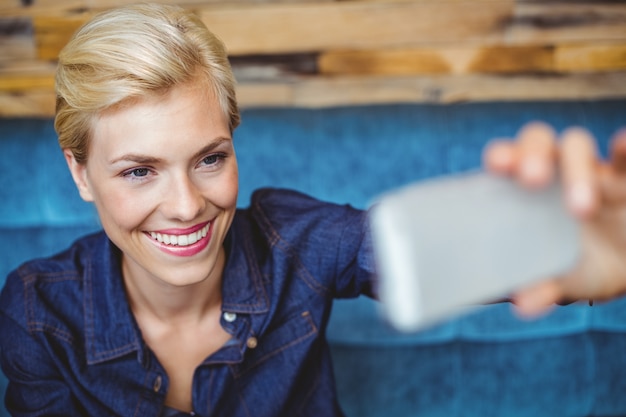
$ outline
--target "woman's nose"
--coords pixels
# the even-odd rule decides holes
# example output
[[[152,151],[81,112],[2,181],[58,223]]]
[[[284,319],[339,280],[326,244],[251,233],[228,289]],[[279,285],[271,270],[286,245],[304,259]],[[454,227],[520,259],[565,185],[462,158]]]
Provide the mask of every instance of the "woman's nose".
[[[196,218],[203,212],[206,207],[206,201],[200,189],[188,175],[181,176],[174,177],[169,183],[167,188],[164,192],[162,206],[162,210],[167,218],[174,219],[181,221],[190,221]]]

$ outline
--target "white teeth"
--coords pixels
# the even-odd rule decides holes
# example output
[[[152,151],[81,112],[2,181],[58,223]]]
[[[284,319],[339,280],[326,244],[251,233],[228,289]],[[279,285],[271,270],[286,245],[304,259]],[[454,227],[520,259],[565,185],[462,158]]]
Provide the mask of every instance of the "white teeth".
[[[182,246],[187,246],[195,243],[199,240],[207,235],[209,228],[210,224],[208,224],[200,230],[196,232],[191,233],[187,235],[171,235],[155,232],[150,232],[150,236],[155,240],[161,243],[169,245]]]

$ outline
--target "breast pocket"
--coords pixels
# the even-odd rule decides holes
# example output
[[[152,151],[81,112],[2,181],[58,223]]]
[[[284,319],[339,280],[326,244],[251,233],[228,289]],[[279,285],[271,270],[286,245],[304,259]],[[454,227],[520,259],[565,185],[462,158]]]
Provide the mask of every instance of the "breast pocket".
[[[244,360],[237,369],[233,370],[236,378],[243,376],[251,371],[258,372],[258,368],[274,364],[279,365],[285,363],[296,365],[307,357],[311,344],[318,334],[318,330],[309,312],[305,311],[290,316],[271,328],[267,332],[256,338],[251,338],[247,340],[248,347]]]

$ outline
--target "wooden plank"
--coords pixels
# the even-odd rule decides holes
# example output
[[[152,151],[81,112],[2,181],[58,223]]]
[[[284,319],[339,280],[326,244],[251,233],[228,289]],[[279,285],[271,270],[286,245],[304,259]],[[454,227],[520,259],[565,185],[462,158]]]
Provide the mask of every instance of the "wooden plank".
[[[76,10],[85,7],[85,0],[2,0],[0,4],[0,16],[7,17],[30,17],[53,13],[59,13],[59,11],[63,11]]]
[[[317,54],[288,54],[286,55],[264,55],[242,56],[230,56],[230,63],[236,78],[240,81],[278,79],[295,75],[314,75],[318,73],[317,62],[318,58]]]
[[[515,17],[507,31],[507,42],[520,44],[537,43],[591,42],[596,41],[626,40],[626,1],[610,2],[579,1],[561,2],[529,2],[517,1]]]
[[[237,95],[238,103],[241,108],[259,108],[293,106],[296,101],[294,97],[297,86],[297,82],[292,83],[285,81],[281,82],[257,82],[239,83],[237,86]]]
[[[223,4],[204,7],[198,12],[210,29],[223,39],[232,55],[308,52],[326,49],[357,47],[386,47],[391,45],[451,41],[462,39],[467,42],[488,42],[497,40],[502,34],[502,22],[509,20],[513,12],[513,0],[481,0],[482,7],[477,7],[473,1],[444,0],[437,2],[359,2],[284,4]],[[69,39],[71,35],[88,17],[90,13],[37,15],[33,20],[39,51],[38,55],[43,59],[53,59]]]
[[[450,47],[376,50],[372,51],[331,51],[320,54],[318,65],[321,74],[388,75],[497,73],[506,74],[572,72],[600,72],[626,70],[626,42],[600,42],[586,44],[559,44],[555,46],[523,45],[479,47]]]
[[[33,18],[33,25],[35,32],[35,40],[37,47],[37,56],[43,60],[49,60],[56,59],[60,51],[70,39],[73,34],[92,14],[87,12],[76,13],[78,14],[64,15],[47,15],[37,16]]]
[[[331,75],[341,74],[372,75],[376,74],[383,75],[432,74],[448,73],[453,71],[451,65],[441,54],[434,50],[425,48],[415,49],[360,50],[356,51],[331,51],[321,53],[318,62],[319,73]]]
[[[333,51],[322,53],[319,59],[319,71],[324,74],[396,75],[429,74],[503,73],[549,72],[554,70],[553,47],[535,46],[525,46],[452,47],[400,49],[392,49],[369,51]]]
[[[626,43],[617,43],[613,44],[590,44],[560,45],[556,47],[555,54],[555,66],[558,71],[567,72],[594,72],[605,71],[626,70]]]
[[[0,92],[0,117],[9,118],[34,117],[53,117],[55,106],[55,96],[53,92],[47,91],[32,91],[27,93],[13,94]]]
[[[54,76],[50,74],[26,73],[28,74],[3,74],[0,78],[0,92],[24,92],[32,90],[41,90],[54,91]]]
[[[466,70],[469,73],[519,74],[526,73],[540,73],[552,71],[554,67],[554,57],[553,48],[549,46],[494,46],[490,47],[478,48]]]
[[[528,3],[509,0],[482,0],[478,8],[475,1],[442,0],[438,1],[360,1],[328,3],[274,3],[270,4],[222,3],[201,7],[198,11],[208,26],[224,40],[232,55],[289,53],[344,49],[376,49],[439,45],[443,43],[457,43],[464,46],[506,44],[552,44],[562,42],[626,39],[626,6],[624,2],[606,4],[589,2],[561,4],[552,2]],[[87,13],[56,13],[35,16],[35,30],[41,58],[54,59],[73,32],[87,17]],[[65,0],[71,4],[85,0]]]
[[[35,47],[32,36],[32,25],[29,19],[21,18],[5,18],[0,15],[0,67],[5,62],[21,60],[30,60],[34,58],[36,53]]]
[[[335,77],[328,79],[311,79],[294,85],[293,102],[283,104],[289,106],[316,107],[343,106],[371,104],[408,103],[422,102],[443,104],[464,101],[517,101],[540,100],[572,100],[610,98],[626,98],[626,72],[604,74],[578,74],[574,75],[537,77],[525,75],[521,76],[508,76],[486,75],[411,77]]]
[[[104,10],[129,4],[138,3],[134,0],[26,0],[31,3],[24,6],[24,0],[0,0],[0,16],[23,16],[32,17],[53,14],[69,13],[79,11],[97,11]],[[235,2],[247,4],[257,4],[260,2],[287,3],[320,2],[331,2],[336,0],[152,0],[153,3],[168,4],[179,5],[183,7],[192,9],[198,6],[202,6],[212,3]]]
[[[10,37],[0,36],[0,68],[5,64],[9,62],[28,61],[35,59],[36,50],[32,36],[14,36]]]
[[[501,38],[503,25],[512,18],[514,4],[512,0],[481,1],[479,8],[474,1],[442,1],[433,2],[344,2],[324,4],[260,5],[255,7],[232,5],[209,6],[199,11],[201,17],[210,29],[224,40],[231,54],[235,55],[265,53],[265,54],[316,51],[334,49],[358,49],[458,41],[487,43],[496,41]]]
[[[411,103],[449,103],[471,101],[588,100],[626,97],[626,71],[602,74],[582,74],[536,77],[531,76],[455,75],[404,77],[337,77],[323,78],[317,77],[301,78],[279,82],[261,82],[239,83],[237,90],[239,102],[242,108],[261,107],[307,107],[312,108],[374,104]],[[32,90],[17,94],[0,91],[0,117],[52,117],[54,113],[54,92],[46,90]]]

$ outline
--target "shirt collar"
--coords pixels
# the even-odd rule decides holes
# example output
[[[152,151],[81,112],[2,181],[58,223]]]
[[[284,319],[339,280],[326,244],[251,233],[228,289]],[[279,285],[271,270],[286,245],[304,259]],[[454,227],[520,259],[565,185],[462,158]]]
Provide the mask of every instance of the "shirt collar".
[[[133,316],[125,293],[120,264],[120,252],[106,236],[103,231],[100,237],[90,249],[90,253],[84,274],[84,303],[85,325],[85,339],[88,364],[92,364],[105,361],[119,357],[134,351],[141,353],[138,359],[142,360],[142,352],[138,328]]]
[[[246,226],[247,219],[240,212],[235,218],[224,243],[226,251],[227,259],[223,275],[222,288],[222,310],[232,312],[254,314],[266,313],[269,309],[269,300],[266,290],[266,283],[258,259],[259,255],[254,240],[254,236]]]
[[[139,329],[130,309],[121,274],[120,255],[119,249],[102,232],[100,237],[90,249],[90,254],[84,274],[84,287],[85,340],[88,364],[92,364],[109,360],[137,351],[139,361],[143,362],[144,354]],[[266,313],[269,309],[269,301],[251,235],[242,226],[239,215],[237,215],[228,233],[224,244],[226,249],[227,259],[223,275],[222,288],[222,310],[230,312],[252,314]]]

